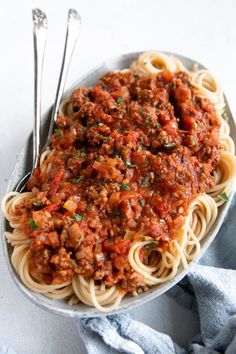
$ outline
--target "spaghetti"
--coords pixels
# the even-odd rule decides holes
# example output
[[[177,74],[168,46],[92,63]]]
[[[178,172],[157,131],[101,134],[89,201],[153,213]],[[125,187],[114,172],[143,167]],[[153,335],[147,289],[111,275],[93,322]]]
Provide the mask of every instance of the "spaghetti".
[[[235,148],[227,121],[223,117],[225,104],[222,90],[213,75],[207,70],[188,71],[179,59],[160,53],[148,52],[141,55],[131,66],[130,70],[105,74],[93,89],[79,88],[61,103],[55,131],[52,137],[50,148],[41,155],[40,165],[33,173],[27,187],[28,191],[20,194],[12,191],[2,200],[2,210],[12,230],[4,234],[13,248],[12,263],[22,281],[28,288],[51,298],[67,300],[71,304],[80,301],[103,312],[109,312],[118,307],[124,295],[129,292],[136,295],[152,286],[169,281],[201,253],[201,243],[214,225],[219,207],[227,200],[234,187],[236,168]]]

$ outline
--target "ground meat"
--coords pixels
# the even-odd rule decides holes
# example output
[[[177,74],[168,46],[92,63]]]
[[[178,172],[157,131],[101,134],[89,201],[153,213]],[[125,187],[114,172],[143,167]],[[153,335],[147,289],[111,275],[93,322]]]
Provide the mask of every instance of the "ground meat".
[[[39,169],[35,169],[28,183],[28,190],[33,192],[33,198],[22,203],[17,207],[17,214],[20,215],[22,228],[32,240],[30,250],[30,271],[35,279],[55,284],[62,283],[69,279],[76,273],[104,282],[107,286],[118,285],[126,292],[134,292],[141,285],[143,280],[141,275],[133,271],[129,263],[128,255],[135,238],[143,236],[152,237],[157,243],[159,248],[167,249],[176,236],[176,232],[183,223],[190,203],[198,193],[207,191],[214,183],[213,172],[218,163],[220,151],[219,140],[219,122],[213,106],[208,100],[199,98],[196,91],[190,84],[188,74],[164,72],[152,76],[140,77],[129,71],[127,72],[110,72],[104,75],[93,88],[77,88],[67,103],[64,114],[59,113],[51,144],[52,150]],[[146,251],[142,249],[140,256],[144,260]],[[132,236],[127,239],[127,234]]]

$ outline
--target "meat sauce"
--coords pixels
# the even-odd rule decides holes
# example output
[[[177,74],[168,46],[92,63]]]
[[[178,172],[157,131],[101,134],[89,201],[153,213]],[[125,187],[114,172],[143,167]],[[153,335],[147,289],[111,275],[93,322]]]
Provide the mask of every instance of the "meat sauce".
[[[198,193],[204,192],[214,185],[213,171],[216,167],[219,160],[220,149],[219,140],[219,122],[212,104],[206,99],[199,98],[186,73],[181,72],[174,74],[167,71],[151,77],[140,77],[131,72],[109,72],[100,79],[97,85],[91,88],[78,88],[73,92],[69,104],[74,114],[59,114],[51,141],[52,152],[44,162],[43,167],[35,169],[27,187],[28,191],[32,191],[34,197],[18,205],[18,212],[21,216],[22,229],[32,240],[31,245],[30,272],[35,279],[48,283],[59,284],[71,279],[75,273],[104,282],[108,287],[116,284],[126,292],[135,291],[142,282],[142,276],[132,270],[128,260],[128,253],[133,241],[148,236],[157,241],[158,246],[166,250],[176,237],[176,231],[184,222],[189,205]],[[144,248],[141,253],[143,261],[148,255],[148,250]]]

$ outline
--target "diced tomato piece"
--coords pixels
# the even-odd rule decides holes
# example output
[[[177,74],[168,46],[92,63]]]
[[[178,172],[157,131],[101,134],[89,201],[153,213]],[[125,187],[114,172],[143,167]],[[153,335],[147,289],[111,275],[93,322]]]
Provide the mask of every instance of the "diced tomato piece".
[[[48,205],[43,209],[49,212],[50,213],[57,211],[60,207],[60,204],[52,204]]]
[[[56,193],[59,187],[59,185],[64,174],[64,170],[61,170],[57,172],[51,184],[50,195],[52,195]]]
[[[121,255],[124,255],[128,253],[128,250],[130,246],[131,242],[130,240],[119,240],[113,243],[111,240],[105,240],[103,243],[103,247],[105,251],[111,251]]]
[[[188,116],[184,116],[182,120],[183,122],[184,128],[188,130],[189,130],[193,129],[195,125],[195,121],[192,117]]]

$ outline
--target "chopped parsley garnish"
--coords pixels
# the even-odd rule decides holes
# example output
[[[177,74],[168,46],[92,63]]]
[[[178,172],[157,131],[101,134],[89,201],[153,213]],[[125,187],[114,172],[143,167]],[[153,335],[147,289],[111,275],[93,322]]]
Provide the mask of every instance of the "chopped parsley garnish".
[[[228,202],[229,200],[229,199],[226,193],[225,192],[216,196],[218,197],[218,198],[224,201]]]
[[[157,240],[153,241],[153,243],[149,244],[148,244],[145,246],[148,252],[148,256],[150,253],[154,248],[152,248],[156,245],[158,245],[158,241]],[[144,240],[145,242],[145,239]]]
[[[195,130],[198,130],[198,125],[195,121],[194,123],[194,126]]]
[[[142,200],[141,199],[140,204],[143,208],[145,206],[145,202],[146,201]]]
[[[117,104],[121,104],[123,102],[124,98],[122,97],[118,97],[116,101]]]
[[[55,129],[55,133],[58,137],[62,138],[63,136],[63,131],[60,129]]]
[[[145,65],[147,65],[147,61],[145,59],[143,63]]]
[[[195,145],[195,141],[193,137],[191,136],[190,135],[191,146],[194,146]]]
[[[143,177],[141,184],[142,185],[146,185],[148,181],[148,177]]]
[[[76,180],[76,183],[78,183],[84,179],[84,176],[83,175],[79,176]]]
[[[151,118],[147,118],[145,122],[146,125],[150,125],[152,123],[152,119]]]
[[[129,185],[125,184],[115,183],[115,185],[114,183],[115,187],[120,187],[125,190],[130,190],[130,189]]]
[[[84,219],[84,216],[79,214],[75,214],[74,219],[79,222],[80,221]]]
[[[125,190],[130,190],[130,189],[129,185],[125,184],[121,184],[121,187]]]
[[[162,127],[160,123],[157,123],[156,126],[156,128],[161,129],[161,127]]]
[[[174,143],[169,143],[169,137],[167,136],[165,140],[165,142],[164,147],[168,149],[172,149],[176,147],[176,144]]]
[[[40,201],[38,200],[34,201],[33,204],[35,206],[40,207],[44,204]]]
[[[33,219],[31,219],[27,221],[27,223],[33,231],[37,230],[38,226]]]
[[[146,249],[148,253],[149,255],[152,250],[153,246],[152,244],[148,244],[146,245]]]

